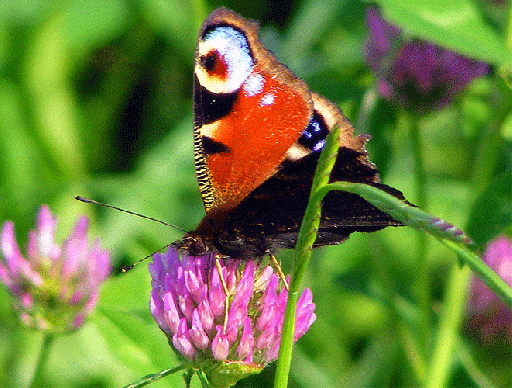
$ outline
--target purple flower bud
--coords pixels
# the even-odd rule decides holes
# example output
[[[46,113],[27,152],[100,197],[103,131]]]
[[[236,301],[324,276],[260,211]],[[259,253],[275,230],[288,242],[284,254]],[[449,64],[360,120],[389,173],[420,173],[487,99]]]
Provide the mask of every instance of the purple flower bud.
[[[188,335],[187,322],[186,318],[182,318],[178,326],[178,331],[172,336],[172,342],[176,350],[184,357],[189,360],[193,360],[194,356],[195,356],[196,350],[190,340]]]
[[[0,262],[4,276],[2,280],[15,294],[19,293],[25,284],[28,283],[33,286],[38,287],[43,284],[43,280],[40,274],[33,270],[29,262],[23,258],[16,242],[14,232],[14,224],[11,222],[5,222],[0,239],[1,248],[5,262],[5,267],[3,266],[4,262]]]
[[[253,332],[251,319],[249,317],[245,317],[243,325],[242,333],[239,344],[237,350],[238,357],[246,362],[253,362],[253,353],[255,341],[254,340],[254,336]]]
[[[176,333],[178,329],[178,324],[180,320],[178,311],[173,295],[171,291],[167,291],[163,296],[163,306],[165,314],[166,319],[171,333]]]
[[[256,340],[255,347],[255,348],[259,350],[269,348],[271,347],[277,335],[276,325],[272,324],[266,327],[264,331],[259,334]],[[275,321],[271,322],[274,323]]]
[[[473,79],[489,73],[489,64],[472,60],[452,51],[443,48],[432,43],[416,39],[412,41],[399,42],[401,31],[381,17],[376,7],[369,7],[367,11],[367,24],[369,32],[365,53],[366,61],[377,77],[379,91],[383,98],[394,102],[415,112],[422,113],[445,106]]]
[[[209,343],[209,338],[205,332],[198,314],[197,310],[194,310],[192,317],[192,321],[191,325],[192,327],[189,331],[189,336],[192,340],[194,345],[199,349],[205,350]]]
[[[296,313],[296,322],[297,322],[294,335],[294,339],[295,341],[307,332],[314,321],[316,317],[314,313],[314,308],[315,306],[312,301],[312,294],[311,289],[305,288],[303,293],[299,299],[297,303],[298,307]]]
[[[238,284],[229,310],[228,321],[227,328],[235,327],[235,328],[240,326],[240,324],[247,315],[248,303],[253,292],[254,280],[254,268],[255,270],[254,262],[249,261],[246,266],[243,274]]]
[[[478,278],[474,277],[472,281],[468,302],[467,327],[468,331],[474,333],[481,341],[486,346],[500,344],[498,343],[512,344],[512,313],[508,306],[503,302]],[[488,243],[485,251],[482,256],[482,260],[502,278],[508,285],[512,286],[512,240],[504,236],[499,236]]]
[[[214,316],[212,311],[210,308],[208,300],[206,295],[206,288],[203,294],[203,299],[199,304],[198,311],[203,328],[207,331],[209,331],[213,329],[214,325]]]
[[[236,286],[237,278],[236,269],[237,271],[237,263],[236,261],[233,261],[226,263],[225,272],[225,279],[227,288],[229,293],[232,294],[234,291]]]
[[[197,303],[201,301],[201,295],[203,288],[203,283],[201,273],[196,273],[195,268],[194,269],[186,270],[185,273],[185,284],[186,288],[192,296],[193,300]]]
[[[187,319],[191,320],[194,307],[194,302],[191,295],[188,291],[182,290],[182,293],[176,296],[178,304],[179,307]]]
[[[16,299],[15,306],[19,312],[21,320],[27,325],[41,330],[62,331],[74,330],[80,327],[89,313],[95,308],[98,297],[98,290],[101,283],[110,274],[109,252],[101,249],[99,241],[95,241],[90,249],[87,233],[88,221],[86,217],[80,217],[68,239],[60,246],[55,244],[54,237],[57,221],[47,206],[43,205],[39,212],[37,220],[37,229],[30,232],[27,247],[27,259],[22,256],[15,239],[13,222],[5,222],[0,238],[0,280],[5,284]]]
[[[256,330],[261,331],[265,330],[268,326],[272,319],[275,315],[275,301],[277,300],[277,296],[276,289],[278,285],[278,279],[276,276],[272,276],[269,281],[262,298],[262,304],[261,313],[259,317],[256,322]]]
[[[215,316],[219,316],[224,313],[225,299],[225,292],[224,292],[217,268],[216,267],[212,269],[212,275],[210,279],[210,286],[209,299],[210,306],[214,315]]]
[[[222,326],[216,326],[216,335],[212,342],[212,347],[211,351],[214,359],[218,361],[222,361],[226,360],[229,354],[230,347],[230,343],[227,337],[223,332]]]
[[[227,373],[233,376],[233,365],[250,374],[262,369],[264,365],[276,359],[279,346],[288,292],[270,266],[263,268],[259,263],[249,260],[219,260],[222,275],[229,293],[227,317],[225,310],[226,297],[213,255],[194,257],[183,255],[181,261],[176,261],[177,253],[170,248],[166,254],[155,254],[149,267],[152,278],[151,312],[160,327],[172,341],[173,348],[195,367],[205,369],[205,373],[216,381],[222,380],[222,373]],[[315,320],[314,307],[310,290],[305,289],[297,304],[295,340],[304,334]],[[174,298],[168,297],[171,293],[165,290],[172,284]],[[174,299],[178,303],[171,303]],[[216,377],[211,375],[217,373]]]
[[[166,318],[167,318],[166,312],[164,309],[164,304],[163,299],[159,297],[158,293],[154,288],[151,293],[150,302],[150,309],[151,313],[155,318],[156,321],[158,319],[157,325],[165,332],[168,333],[170,332],[169,325]]]

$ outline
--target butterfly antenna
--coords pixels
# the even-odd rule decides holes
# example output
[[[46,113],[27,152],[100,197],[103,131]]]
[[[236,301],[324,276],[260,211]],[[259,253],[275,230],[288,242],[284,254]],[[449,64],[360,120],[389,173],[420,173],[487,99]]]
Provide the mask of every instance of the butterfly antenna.
[[[156,251],[149,255],[148,255],[132,264],[121,268],[121,272],[125,273],[132,269],[137,265],[152,257],[156,252],[160,252],[163,249],[168,247],[173,244],[169,244],[165,246]]]
[[[87,203],[99,205],[108,208],[116,210],[133,215],[137,216],[141,218],[146,219],[157,222],[164,225],[177,229],[187,234],[187,231],[175,225],[170,224],[152,217],[146,216],[139,213],[124,209],[116,206],[110,205],[103,203],[90,199],[75,195],[75,199],[82,202]]]

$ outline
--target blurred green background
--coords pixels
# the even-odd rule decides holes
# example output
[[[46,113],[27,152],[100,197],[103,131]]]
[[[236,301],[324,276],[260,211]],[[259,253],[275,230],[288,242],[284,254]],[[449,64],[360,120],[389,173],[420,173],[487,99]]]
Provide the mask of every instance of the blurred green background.
[[[124,275],[118,269],[150,254],[182,236],[181,232],[133,216],[74,201],[77,194],[148,215],[192,231],[204,215],[194,171],[192,133],[192,77],[196,34],[205,16],[221,4],[261,23],[263,42],[315,91],[338,103],[359,132],[371,133],[370,157],[379,167],[384,182],[401,190],[410,201],[415,203],[413,150],[407,116],[383,101],[375,102],[369,115],[367,105],[375,96],[375,79],[364,62],[365,3],[349,0],[253,1],[102,0],[34,1],[2,0],[0,10],[0,221],[14,220],[22,251],[40,204],[47,203],[59,219],[58,242],[65,238],[80,213],[91,217],[91,234],[101,238],[103,247],[109,249],[116,274],[104,285],[98,309],[80,332],[57,338],[49,358],[48,377],[52,387],[118,387],[179,363],[148,312],[150,285],[146,262]],[[290,384],[295,387],[414,385],[401,319],[378,296],[391,289],[397,304],[403,304],[414,322],[414,287],[417,276],[417,232],[407,228],[390,228],[372,235],[355,235],[343,246],[322,248],[313,253],[307,284],[313,292],[318,320],[295,348]],[[510,182],[512,135],[509,90],[497,73],[474,81],[450,107],[419,118],[426,174],[427,211],[465,229],[466,225],[478,243],[483,243],[510,224]],[[473,56],[499,66],[511,61],[505,38],[506,7],[497,2],[443,1],[433,7],[443,13],[445,25],[456,26],[462,19],[478,16],[471,32],[445,36],[420,24],[422,2],[409,1],[382,1],[390,15],[403,15],[403,27],[412,34],[451,43],[453,49],[460,47]],[[41,343],[41,334],[23,329],[12,310],[8,292],[0,287],[0,386],[24,386],[29,385]],[[487,350],[467,334],[464,341],[479,362],[478,368],[492,374],[498,385],[510,383],[510,348]],[[428,240],[428,273],[435,305],[442,302],[447,272],[455,262],[455,255],[434,240]],[[472,385],[471,373],[454,360],[452,383]],[[272,368],[239,386],[269,386]],[[169,377],[154,386],[183,386],[180,375]],[[503,196],[502,209],[487,206],[498,193]],[[279,252],[285,269],[290,269],[291,252]]]

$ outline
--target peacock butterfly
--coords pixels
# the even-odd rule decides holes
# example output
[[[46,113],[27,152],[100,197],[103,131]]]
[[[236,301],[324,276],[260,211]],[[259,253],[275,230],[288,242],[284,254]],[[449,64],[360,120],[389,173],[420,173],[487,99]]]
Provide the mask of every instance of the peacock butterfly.
[[[194,138],[196,171],[206,215],[198,227],[172,246],[196,256],[212,250],[231,257],[260,257],[279,248],[291,248],[295,246],[302,218],[305,213],[316,165],[327,135],[336,124],[342,129],[339,139],[340,149],[330,180],[366,183],[385,191],[405,201],[401,192],[381,183],[375,165],[369,161],[364,147],[369,137],[364,135],[354,136],[352,125],[335,104],[308,89],[307,85],[282,64],[260,42],[257,22],[248,20],[225,8],[219,8],[209,15],[200,29],[196,50],[194,80]],[[346,240],[352,232],[372,232],[388,226],[398,226],[402,224],[356,195],[340,191],[332,191],[324,198],[321,221],[315,246],[338,244]]]

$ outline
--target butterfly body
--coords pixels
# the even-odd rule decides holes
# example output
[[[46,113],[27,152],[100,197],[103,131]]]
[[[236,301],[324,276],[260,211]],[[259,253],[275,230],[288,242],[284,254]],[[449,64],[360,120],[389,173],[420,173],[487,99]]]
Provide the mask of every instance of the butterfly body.
[[[306,84],[276,59],[272,53],[264,48],[259,40],[257,23],[245,19],[226,8],[219,8],[206,19],[199,33],[195,64],[194,117],[194,134],[196,171],[206,214],[199,227],[172,245],[196,255],[213,250],[231,257],[260,257],[279,248],[294,248],[307,203],[317,162],[327,134],[336,125],[341,128],[339,153],[330,180],[367,183],[403,199],[399,191],[380,183],[376,167],[369,161],[364,146],[368,139],[365,135],[354,136],[352,126],[336,105],[318,94],[310,92]],[[338,244],[347,239],[350,233],[357,231],[368,232],[402,224],[356,195],[336,190],[328,194],[324,200],[316,246]]]

